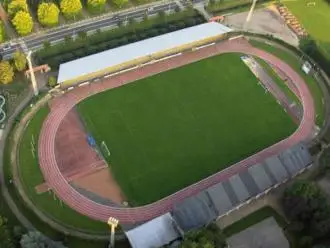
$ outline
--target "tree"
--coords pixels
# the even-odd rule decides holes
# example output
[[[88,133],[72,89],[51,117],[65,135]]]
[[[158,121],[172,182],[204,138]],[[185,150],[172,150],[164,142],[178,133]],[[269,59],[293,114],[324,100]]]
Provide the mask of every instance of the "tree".
[[[65,17],[72,19],[73,17],[73,19],[78,15],[80,14],[82,9],[82,5],[80,0],[62,0],[60,3],[60,8]]]
[[[0,242],[1,248],[15,248],[15,245],[10,232],[7,226],[7,221],[5,217],[0,216]]]
[[[67,44],[69,44],[73,41],[73,37],[71,36],[65,36],[64,39],[65,44],[69,45]]]
[[[58,24],[59,20],[59,9],[55,3],[47,2],[41,2],[43,3],[39,4],[37,13],[39,22],[43,25],[46,26],[54,26]]]
[[[313,182],[303,181],[297,181],[287,188],[282,199],[284,212],[291,223],[295,223],[295,226],[297,226],[297,230],[314,238],[319,238],[326,237],[330,232],[330,206],[326,196],[322,191],[317,184]]]
[[[185,236],[183,241],[180,246],[180,248],[221,248],[226,246],[226,243],[225,238],[223,234],[220,229],[215,225],[217,224],[211,224],[205,228],[201,228],[201,229],[188,232]]]
[[[112,1],[117,7],[121,7],[127,4],[128,2],[128,0],[112,0]]]
[[[20,239],[20,244],[22,248],[67,248],[60,242],[55,242],[41,234],[40,232],[36,231],[34,232],[30,232],[22,236],[21,241]]]
[[[12,22],[15,27],[16,30],[19,35],[26,35],[32,32],[33,27],[33,23],[31,15],[28,12],[20,11],[16,13],[14,18],[13,18]]]
[[[106,0],[87,0],[87,3],[88,9],[92,11],[93,12],[99,12],[103,10],[104,10],[104,5],[105,7]]]
[[[28,12],[28,6],[26,0],[13,0],[9,3],[8,8],[8,13],[10,17],[16,16],[15,15],[16,13],[20,11]]]
[[[4,84],[7,84],[12,82],[14,77],[14,71],[12,67],[8,61],[4,61],[0,62],[0,82]]]
[[[4,41],[5,37],[5,30],[4,25],[2,21],[0,21],[0,43]]]
[[[43,42],[43,49],[45,49],[45,50],[50,48],[51,47],[51,43],[50,42],[46,40],[46,41]]]
[[[13,57],[14,59],[15,68],[16,66],[17,71],[23,71],[26,67],[27,60],[25,54],[18,50],[14,53]]]
[[[48,86],[52,87],[56,86],[57,82],[56,77],[52,76],[51,75],[48,79]]]
[[[87,38],[87,32],[83,31],[79,31],[81,32],[78,32],[78,37],[82,40],[86,40]]]
[[[299,48],[305,52],[306,54],[311,55],[316,51],[317,51],[317,46],[315,41],[309,36],[300,39],[299,44]]]

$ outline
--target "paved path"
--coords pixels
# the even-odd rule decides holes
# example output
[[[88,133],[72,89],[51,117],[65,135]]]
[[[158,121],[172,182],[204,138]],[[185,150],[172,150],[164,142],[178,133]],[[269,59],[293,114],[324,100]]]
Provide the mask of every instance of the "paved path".
[[[197,193],[217,183],[221,182],[251,166],[283,151],[302,141],[310,141],[314,126],[314,116],[315,116],[313,99],[303,78],[288,65],[276,57],[270,54],[251,46],[246,42],[236,40],[222,42],[194,52],[188,52],[181,56],[176,57],[121,74],[112,77],[106,80],[75,89],[60,97],[53,103],[51,112],[48,116],[43,125],[40,135],[38,152],[40,165],[43,175],[49,186],[51,186],[59,198],[72,208],[79,212],[92,218],[102,221],[106,221],[111,216],[116,217],[122,223],[131,223],[145,221],[170,211],[175,205],[184,199]],[[196,61],[215,55],[230,52],[244,53],[258,57],[276,66],[287,74],[290,79],[295,83],[301,97],[304,113],[302,120],[297,130],[289,137],[235,164],[228,168],[198,182],[154,203],[140,207],[130,208],[116,208],[96,203],[77,192],[65,179],[58,168],[54,152],[56,132],[61,122],[66,115],[77,103],[94,94],[129,83],[133,81]]]
[[[34,226],[33,225],[20,211],[17,207],[10,194],[6,185],[3,170],[3,160],[5,143],[10,131],[13,124],[17,115],[25,108],[32,98],[33,94],[32,90],[31,89],[29,93],[26,97],[17,107],[14,112],[9,118],[5,129],[0,140],[0,177],[1,191],[2,195],[7,203],[9,207],[16,217],[25,228],[29,230],[35,230]]]

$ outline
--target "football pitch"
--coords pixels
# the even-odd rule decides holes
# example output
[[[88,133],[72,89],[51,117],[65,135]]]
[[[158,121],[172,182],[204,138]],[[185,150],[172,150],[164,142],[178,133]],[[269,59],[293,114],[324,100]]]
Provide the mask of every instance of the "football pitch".
[[[330,4],[325,0],[315,0],[311,1],[307,0],[301,0],[297,1],[282,1],[289,9],[299,20],[306,29],[309,34],[315,39],[319,46],[321,50],[328,59],[330,59],[330,36],[328,31],[325,31],[330,29]]]
[[[98,94],[85,100],[78,105],[78,109],[88,131],[92,134],[99,145],[104,141],[112,155],[105,157],[114,176],[131,205],[143,205],[160,199],[219,171],[287,137],[296,130],[296,125],[272,96],[264,90],[247,66],[241,60],[239,54],[227,54],[213,57],[134,82],[130,84]]]

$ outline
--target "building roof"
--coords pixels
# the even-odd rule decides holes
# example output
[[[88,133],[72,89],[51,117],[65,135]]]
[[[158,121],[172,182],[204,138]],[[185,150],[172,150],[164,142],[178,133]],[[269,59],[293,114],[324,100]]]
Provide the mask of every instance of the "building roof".
[[[261,163],[252,166],[246,170],[232,176],[226,180],[207,189],[194,196],[187,198],[175,207],[172,212],[174,218],[182,230],[187,231],[197,228],[209,223],[218,216],[224,215],[230,210],[245,202],[247,200],[260,194],[269,188],[298,173],[301,169],[305,168],[312,163],[312,158],[306,146],[302,143],[296,145],[285,151],[275,156],[268,158]]]
[[[170,213],[166,214],[158,217],[129,231],[126,232],[126,236],[127,236],[132,247],[133,248],[151,248],[160,247],[169,243],[181,237],[181,235],[176,227],[175,221],[173,219]]]
[[[229,32],[231,29],[219,23],[214,22],[210,22],[180,30],[140,41],[92,55],[61,64],[59,70],[58,83],[74,79],[78,77],[102,70],[132,60],[146,56],[169,49],[177,47],[200,40]]]

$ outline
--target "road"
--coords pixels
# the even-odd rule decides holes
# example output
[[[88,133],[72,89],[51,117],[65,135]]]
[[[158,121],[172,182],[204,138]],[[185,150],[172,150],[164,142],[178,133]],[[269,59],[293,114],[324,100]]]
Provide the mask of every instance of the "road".
[[[63,39],[67,36],[71,36],[76,35],[80,32],[91,32],[100,29],[115,27],[120,22],[126,21],[132,18],[136,19],[143,18],[147,12],[149,16],[156,15],[159,11],[174,11],[175,7],[176,8],[180,6],[176,3],[179,1],[173,1],[164,3],[156,2],[152,7],[149,5],[145,7],[141,7],[134,9],[129,9],[118,14],[114,13],[111,15],[104,16],[97,18],[93,18],[66,26],[60,27],[54,30],[47,31],[43,33],[38,33],[27,36],[15,41],[6,44],[10,44],[6,49],[2,49],[1,54],[5,60],[11,58],[16,49],[22,47],[24,51],[31,50],[36,50],[43,46],[44,42],[54,43]],[[186,7],[190,3],[186,0],[179,0],[182,6]],[[193,4],[204,2],[204,0],[193,0]]]

